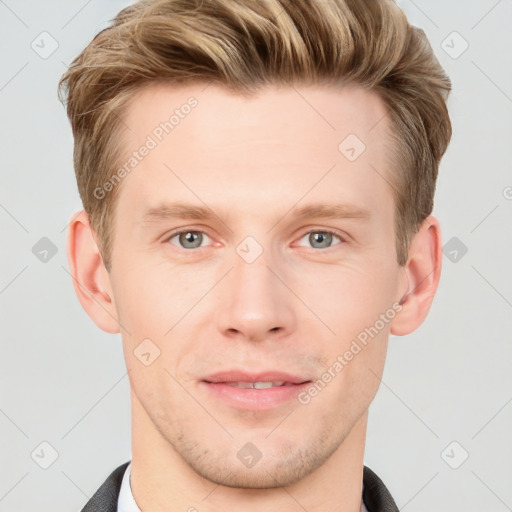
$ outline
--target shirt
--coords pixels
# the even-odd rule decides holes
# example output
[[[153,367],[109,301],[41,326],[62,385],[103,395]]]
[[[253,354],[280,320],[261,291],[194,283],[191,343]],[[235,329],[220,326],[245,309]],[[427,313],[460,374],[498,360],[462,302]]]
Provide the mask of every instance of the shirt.
[[[136,503],[131,490],[130,480],[131,470],[131,461],[126,469],[122,481],[117,510],[117,512],[142,512]],[[363,500],[361,500],[361,507],[360,512],[369,512],[365,506]]]

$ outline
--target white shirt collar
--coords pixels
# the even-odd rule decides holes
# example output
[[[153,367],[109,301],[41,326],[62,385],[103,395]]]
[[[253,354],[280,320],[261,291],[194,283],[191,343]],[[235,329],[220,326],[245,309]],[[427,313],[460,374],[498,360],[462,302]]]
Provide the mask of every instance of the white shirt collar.
[[[131,466],[131,461],[125,471],[122,482],[118,501],[117,512],[142,512],[136,503],[132,493],[130,484]],[[363,500],[361,503],[361,512],[369,512],[365,506]]]
[[[131,466],[131,461],[125,471],[122,482],[118,501],[117,512],[142,512],[136,503],[132,493],[130,484]]]

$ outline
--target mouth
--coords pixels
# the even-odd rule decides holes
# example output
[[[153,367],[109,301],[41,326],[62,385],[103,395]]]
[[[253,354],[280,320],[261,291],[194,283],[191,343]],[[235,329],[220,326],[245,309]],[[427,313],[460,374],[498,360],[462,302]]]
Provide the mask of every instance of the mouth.
[[[259,382],[228,382],[220,383],[230,386],[236,387],[240,389],[266,389],[278,387],[288,386],[292,386],[299,385],[294,383],[279,381],[281,382],[269,382],[261,381]]]
[[[240,384],[272,384],[266,387],[277,387],[285,385],[301,384],[310,380],[309,378],[284,372],[271,370],[255,373],[251,373],[239,370],[229,370],[227,371],[219,372],[211,375],[204,378],[203,381],[211,383]]]
[[[239,371],[229,371],[211,375],[201,381],[202,386],[210,395],[231,407],[238,409],[257,411],[263,411],[276,408],[293,399],[313,381],[308,378],[281,372],[261,372],[257,374],[250,374]]]

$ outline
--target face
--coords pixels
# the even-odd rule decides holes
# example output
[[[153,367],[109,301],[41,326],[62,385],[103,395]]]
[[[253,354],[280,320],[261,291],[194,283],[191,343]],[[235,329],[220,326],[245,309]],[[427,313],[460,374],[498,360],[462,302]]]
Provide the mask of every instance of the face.
[[[385,176],[390,170],[384,106],[376,95],[356,87],[266,88],[250,100],[211,85],[179,87],[153,85],[139,92],[127,110],[122,141],[129,159],[138,150],[137,162],[122,181],[115,210],[111,281],[133,396],[132,411],[146,431],[135,441],[141,445],[158,436],[198,474],[214,482],[233,487],[257,488],[289,485],[314,471],[341,447],[354,425],[363,417],[377,390],[384,363],[390,324],[397,311],[403,274],[396,260],[393,192]],[[274,383],[265,389],[247,389],[255,381]],[[176,109],[172,127],[165,124]]]

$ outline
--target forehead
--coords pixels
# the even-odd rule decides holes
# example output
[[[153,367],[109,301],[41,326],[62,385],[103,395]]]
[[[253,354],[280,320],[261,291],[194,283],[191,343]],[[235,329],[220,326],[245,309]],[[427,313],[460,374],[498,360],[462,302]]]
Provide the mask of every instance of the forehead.
[[[119,202],[129,206],[132,213],[142,215],[147,209],[176,198],[212,204],[227,204],[253,211],[255,206],[288,205],[299,203],[302,197],[316,202],[323,197],[330,203],[351,194],[351,200],[371,206],[379,196],[384,207],[389,207],[392,193],[389,182],[383,175],[389,171],[389,150],[388,121],[384,104],[376,94],[356,86],[265,87],[252,97],[244,97],[212,84],[177,86],[166,84],[153,84],[140,90],[127,105],[123,120],[126,127],[121,137],[121,144],[126,150],[126,162],[144,146],[149,147],[123,180]]]
[[[250,129],[256,135],[279,142],[292,142],[297,139],[298,132],[306,132],[311,142],[330,141],[330,134],[336,140],[345,133],[355,133],[362,141],[370,143],[383,135],[387,125],[385,106],[376,93],[354,84],[335,86],[319,85],[306,87],[267,85],[251,96],[243,96],[213,84],[174,85],[156,82],[141,88],[127,104],[123,117],[125,124],[124,141],[134,144],[141,135],[160,131],[159,126],[171,122],[171,130],[194,136],[202,144],[218,147],[221,142],[226,146],[230,141],[220,141],[216,134],[230,127],[237,128],[230,133],[236,138],[246,138],[246,134],[240,128]],[[183,123],[190,113],[193,120]],[[200,118],[200,123],[194,122],[194,118]],[[163,126],[164,135],[169,134]]]

